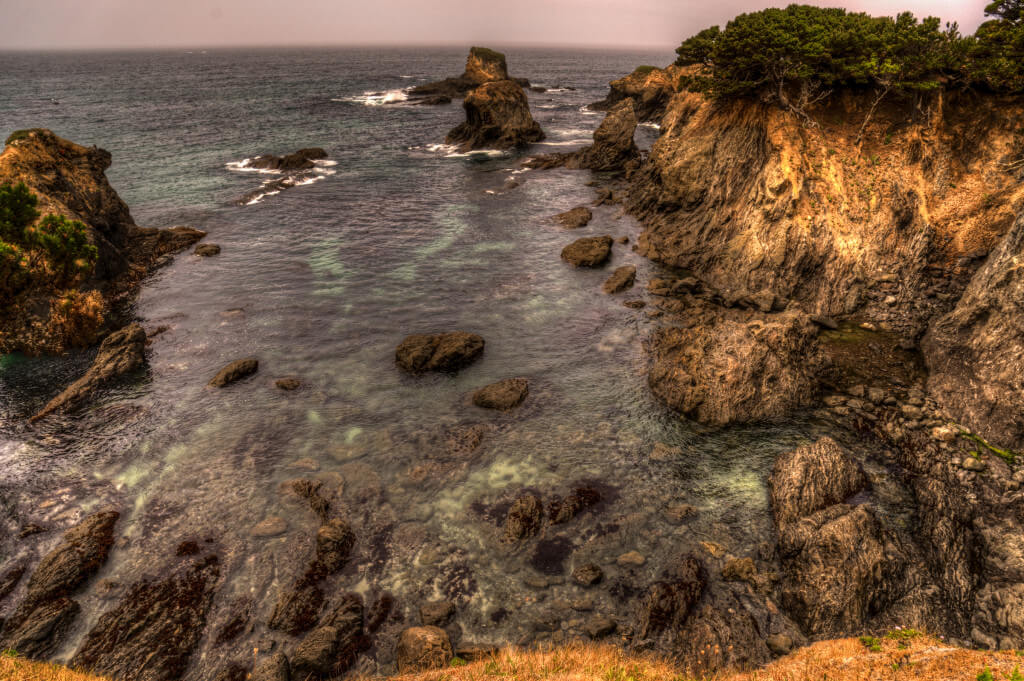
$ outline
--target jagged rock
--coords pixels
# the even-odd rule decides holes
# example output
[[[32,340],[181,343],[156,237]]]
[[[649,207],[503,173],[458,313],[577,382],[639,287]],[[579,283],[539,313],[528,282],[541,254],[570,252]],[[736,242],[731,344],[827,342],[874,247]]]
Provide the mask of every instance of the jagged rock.
[[[292,635],[297,635],[309,630],[316,625],[324,600],[324,594],[319,585],[319,576],[313,575],[302,575],[293,586],[282,593],[272,612],[267,624],[270,629],[283,631]]]
[[[636,275],[636,267],[632,265],[626,265],[616,269],[610,277],[606,280],[602,286],[602,290],[607,294],[615,294],[632,288],[634,284]]]
[[[193,252],[195,255],[205,257],[210,257],[218,255],[221,251],[221,248],[218,244],[204,243],[196,246]]]
[[[355,536],[347,522],[339,518],[333,518],[318,529],[316,539],[316,570],[326,575],[334,573],[341,569],[347,561],[355,542]]]
[[[25,566],[18,565],[10,569],[0,577],[0,603],[14,590],[26,571]],[[0,623],[0,631],[2,631],[2,623]]]
[[[627,76],[611,81],[608,95],[602,100],[588,105],[589,109],[595,111],[607,111],[626,99],[633,101],[637,116],[640,121],[657,121],[663,116],[668,103],[675,92],[675,84],[679,79],[679,68],[673,66],[666,69],[640,67]]]
[[[516,542],[534,535],[539,531],[543,520],[543,506],[539,497],[531,493],[526,493],[515,499],[507,514],[504,533],[505,541]]]
[[[32,417],[33,422],[57,412],[74,410],[82,407],[95,392],[117,378],[141,368],[145,358],[146,333],[140,325],[133,323],[113,333],[104,340],[95,359],[86,373],[49,402],[42,410]]]
[[[70,599],[106,561],[113,542],[113,529],[120,514],[115,511],[103,511],[89,516],[66,532],[60,544],[43,558],[30,577],[25,598],[0,627],[0,648],[10,648],[30,655],[42,657],[51,654],[59,644],[79,609],[79,604]]]
[[[772,505],[776,523],[782,526],[809,515],[828,506],[840,503],[867,487],[867,479],[863,471],[833,439],[826,436],[809,445],[784,453],[777,458],[769,481]]]
[[[330,673],[334,664],[337,648],[338,630],[331,626],[323,626],[312,631],[301,641],[292,654],[290,665],[292,674],[301,679],[327,677]]]
[[[249,681],[290,681],[290,666],[287,658],[282,652],[274,653],[257,663],[251,676]]]
[[[1024,212],[973,278],[954,310],[933,323],[922,342],[922,352],[929,368],[928,389],[931,397],[958,421],[993,444],[1011,450],[1024,450],[1024,386],[1020,379],[1024,372],[1024,269],[1020,264],[1024,258]]]
[[[553,217],[562,227],[569,229],[575,229],[584,227],[590,222],[593,217],[592,211],[587,206],[579,206],[568,211],[559,214]]]
[[[399,673],[413,673],[443,668],[447,666],[453,655],[452,647],[447,632],[437,627],[424,626],[405,629],[400,635],[396,649],[396,661]]]
[[[478,407],[505,411],[519,406],[528,395],[528,380],[523,378],[509,378],[484,387],[478,390],[473,394],[472,401]]]
[[[701,562],[693,556],[686,556],[680,562],[664,579],[651,585],[639,606],[638,617],[634,633],[634,643],[657,637],[663,633],[678,631],[686,621],[702,594],[707,582],[707,574]]]
[[[471,47],[464,72],[461,76],[421,85],[412,88],[409,95],[414,103],[421,104],[449,103],[453,98],[461,97],[483,83],[509,79],[505,55],[483,47]],[[523,87],[529,87],[529,80],[518,78],[513,80]]]
[[[600,171],[622,170],[639,158],[639,151],[633,139],[638,122],[636,116],[633,99],[627,99],[615,105],[608,113],[593,135],[594,143],[589,147],[579,152],[578,160],[568,167],[577,167]]]
[[[284,171],[305,170],[315,167],[314,161],[327,158],[327,152],[321,148],[305,148],[285,156],[259,155],[251,158],[246,165],[247,168]]]
[[[610,236],[602,236],[598,237],[586,237],[579,239],[568,245],[561,251],[561,258],[576,267],[598,267],[604,264],[610,257],[613,241]]]
[[[219,561],[214,555],[189,560],[164,579],[145,578],[131,586],[118,606],[102,616],[87,635],[71,661],[71,666],[90,670],[94,673],[132,681],[173,681],[184,674],[193,651],[201,638],[220,574]]]
[[[439,334],[418,334],[407,336],[396,350],[396,361],[401,368],[412,373],[419,373],[428,371],[455,372],[473,363],[483,353],[485,342],[480,335],[458,331]]]
[[[816,342],[816,331],[806,318],[796,313],[779,313],[763,321],[757,320],[746,323],[723,319],[686,329],[670,327],[656,330],[652,338],[653,360],[648,376],[649,384],[655,395],[679,413],[709,425],[721,425],[782,417],[796,409],[813,404],[818,391],[818,372],[825,361]]]
[[[511,79],[484,83],[470,92],[462,103],[466,114],[466,121],[450,131],[445,143],[457,145],[462,152],[477,149],[509,149],[526,145],[543,140],[545,136],[540,126],[534,120],[530,112],[527,98],[521,86]]]
[[[259,363],[257,358],[246,358],[231,362],[219,371],[209,383],[210,386],[221,388],[253,375],[258,371]]]

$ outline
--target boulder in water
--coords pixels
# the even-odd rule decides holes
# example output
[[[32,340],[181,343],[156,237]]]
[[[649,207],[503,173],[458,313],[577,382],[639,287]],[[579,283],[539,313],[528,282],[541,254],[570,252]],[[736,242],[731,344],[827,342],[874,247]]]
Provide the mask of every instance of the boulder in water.
[[[453,652],[449,636],[444,630],[434,626],[409,627],[400,634],[396,650],[396,662],[399,673],[414,673],[447,667],[452,658]]]
[[[528,394],[528,381],[524,378],[509,378],[484,387],[474,392],[472,400],[475,405],[482,408],[501,410],[509,410],[521,404]]]
[[[221,251],[221,247],[219,245],[210,243],[204,243],[196,246],[193,252],[196,256],[210,257],[218,255]]]
[[[589,207],[582,206],[577,207],[554,216],[554,219],[563,227],[569,229],[575,229],[584,227],[591,221],[593,214]]]
[[[327,152],[321,148],[305,148],[284,156],[261,155],[251,158],[244,167],[265,170],[291,171],[312,169],[315,165],[314,161],[327,158]]]
[[[236,382],[252,375],[258,371],[259,361],[255,358],[246,358],[231,362],[219,371],[214,378],[210,381],[208,385],[220,388]]]
[[[636,274],[636,267],[632,265],[626,265],[616,269],[610,277],[606,280],[602,286],[602,290],[607,294],[615,294],[626,290],[630,288],[634,285]]]
[[[473,363],[483,353],[485,342],[481,336],[471,333],[458,331],[438,334],[416,334],[406,337],[396,350],[396,361],[401,368],[411,373],[420,373],[429,371],[448,372],[455,372]]]
[[[598,237],[587,237],[579,239],[565,247],[561,253],[561,258],[576,267],[598,267],[604,264],[610,256],[613,239],[609,236],[602,236]]]

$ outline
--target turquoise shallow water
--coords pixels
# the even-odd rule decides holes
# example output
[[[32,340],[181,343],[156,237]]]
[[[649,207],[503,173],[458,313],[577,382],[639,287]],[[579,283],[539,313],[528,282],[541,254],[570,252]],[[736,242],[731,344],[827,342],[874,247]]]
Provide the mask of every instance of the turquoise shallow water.
[[[82,596],[83,614],[61,656],[72,653],[81,635],[131,581],[158,570],[177,543],[190,537],[215,537],[226,569],[211,619],[224,618],[235,598],[251,602],[253,625],[229,652],[204,640],[189,677],[198,678],[272,635],[263,625],[281,589],[304,567],[317,520],[278,488],[288,479],[318,476],[357,529],[357,554],[331,589],[395,595],[398,607],[384,634],[412,620],[424,599],[454,599],[465,640],[524,641],[551,636],[538,628],[559,601],[579,597],[567,577],[573,565],[593,560],[607,567],[609,588],[591,593],[597,612],[628,618],[634,593],[682,553],[710,541],[736,554],[750,553],[769,531],[764,482],[775,454],[812,438],[815,428],[803,422],[706,432],[682,421],[653,401],[646,386],[643,342],[655,321],[620,304],[641,291],[657,268],[619,244],[604,271],[576,271],[559,261],[560,248],[576,237],[603,234],[636,238],[638,225],[615,206],[597,207],[592,224],[572,234],[553,225],[549,216],[593,199],[586,172],[519,170],[518,159],[502,155],[459,157],[433,147],[463,117],[459,106],[367,105],[384,93],[461,71],[463,50],[430,51],[291,51],[56,55],[0,54],[0,132],[41,125],[80,143],[107,147],[115,159],[108,176],[141,225],[197,225],[224,249],[215,259],[181,255],[144,287],[134,311],[148,328],[169,327],[153,341],[146,372],[106,393],[91,411],[30,430],[23,420],[87,365],[89,354],[53,359],[4,358],[0,364],[0,511],[6,531],[0,568],[49,549],[57,532],[18,543],[12,536],[25,521],[58,528],[99,506],[114,504],[124,511],[119,541],[103,573],[113,590]],[[672,55],[508,50],[510,70],[551,90],[530,95],[531,107],[549,138],[530,153],[584,145],[601,118],[581,108],[604,95],[607,81],[642,63],[667,63]],[[550,498],[582,483],[604,490],[604,504],[519,549],[500,543],[501,511],[525,488]],[[457,376],[408,377],[394,367],[394,347],[406,334],[456,329],[478,332],[488,341],[483,359]],[[240,207],[234,201],[269,177],[225,167],[257,153],[280,153],[322,145],[333,163],[318,181]],[[530,379],[530,397],[518,411],[504,416],[476,409],[467,397],[475,388],[512,375]],[[224,363],[249,354],[260,358],[261,372],[251,381],[217,392],[204,385]],[[637,264],[638,288],[611,298],[599,286],[613,266]],[[273,538],[252,537],[251,527],[271,516],[286,519],[288,531]],[[690,503],[700,512],[680,526],[666,520],[665,507]],[[451,445],[473,427],[484,433],[480,446],[469,454]],[[635,549],[648,558],[641,569],[618,568],[614,557]],[[274,389],[275,377],[300,376],[306,386],[293,394]],[[657,441],[681,448],[662,461],[649,456]],[[383,643],[363,665],[388,664],[390,651]],[[555,582],[539,592],[528,584],[541,575]],[[510,176],[521,186],[502,190]]]

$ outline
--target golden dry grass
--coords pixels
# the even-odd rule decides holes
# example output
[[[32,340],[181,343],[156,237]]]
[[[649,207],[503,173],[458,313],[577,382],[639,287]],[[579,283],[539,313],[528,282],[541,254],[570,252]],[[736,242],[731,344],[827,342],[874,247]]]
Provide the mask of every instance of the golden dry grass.
[[[935,638],[922,635],[904,639],[884,637],[878,641],[880,650],[872,651],[857,638],[820,642],[798,650],[760,670],[719,674],[698,681],[988,681],[1024,681],[1024,658],[1013,651],[993,652],[968,650],[950,646]],[[387,681],[697,681],[673,664],[653,656],[637,656],[613,645],[571,644],[550,649],[532,650],[506,649],[484,660],[428,672],[389,677]],[[0,654],[0,681],[107,681],[102,678],[76,672],[60,666],[33,662]],[[987,668],[992,677],[980,676]],[[1013,676],[1018,667],[1020,676]]]
[[[0,655],[0,681],[107,681],[98,677],[73,671],[63,666],[34,662],[4,653]]]

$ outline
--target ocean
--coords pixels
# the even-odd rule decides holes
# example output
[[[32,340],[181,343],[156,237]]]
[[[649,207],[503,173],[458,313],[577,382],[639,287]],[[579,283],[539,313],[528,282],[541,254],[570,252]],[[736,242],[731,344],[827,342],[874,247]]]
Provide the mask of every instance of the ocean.
[[[117,543],[99,577],[110,587],[81,593],[82,612],[57,659],[68,659],[86,632],[132,582],[174,563],[174,548],[185,539],[210,539],[223,565],[208,632],[244,602],[251,623],[229,647],[204,636],[187,678],[201,679],[274,639],[287,650],[292,639],[265,626],[275,602],[307,564],[319,520],[281,487],[295,478],[316,478],[358,537],[353,559],[330,585],[331,595],[352,590],[371,603],[390,593],[396,605],[360,670],[388,670],[393,633],[417,621],[420,604],[440,598],[454,602],[463,642],[527,643],[581,636],[581,618],[596,613],[627,621],[643,588],[690,550],[748,556],[771,532],[765,481],[776,454],[812,440],[818,427],[806,420],[709,430],[683,420],[653,399],[647,387],[644,341],[660,320],[622,305],[663,269],[619,244],[605,269],[576,271],[558,258],[561,248],[580,236],[638,237],[640,226],[617,205],[597,207],[589,227],[568,233],[551,216],[595,199],[589,171],[521,169],[526,156],[583,147],[603,117],[585,106],[607,94],[607,83],[641,64],[667,65],[673,54],[507,48],[509,72],[548,89],[529,93],[530,107],[548,138],[521,153],[457,153],[442,144],[447,131],[465,119],[460,104],[413,107],[403,100],[409,86],[462,73],[466,48],[59,53],[0,53],[0,133],[41,126],[78,143],[103,147],[114,155],[108,177],[141,226],[197,226],[223,251],[211,259],[184,253],[146,282],[133,312],[154,336],[145,372],[107,392],[85,413],[29,426],[25,420],[89,364],[90,352],[55,358],[0,357],[0,559],[0,573],[16,563],[33,562],[60,539],[57,530],[18,541],[17,530],[27,522],[62,529],[90,511],[113,505],[122,511]],[[483,359],[456,375],[405,376],[394,364],[394,349],[406,334],[457,330],[477,332],[487,340]],[[518,546],[501,540],[505,514],[513,498],[528,491],[547,501],[581,487],[600,492],[600,504]],[[329,157],[300,185],[274,194],[258,191],[277,175],[245,171],[243,160],[264,153],[284,154],[309,146],[324,147]],[[468,396],[478,387],[516,375],[530,380],[530,395],[517,411],[494,413],[473,407]],[[205,385],[225,363],[249,355],[261,361],[255,378],[222,391]],[[637,265],[637,288],[607,296],[600,287],[614,266]],[[584,592],[569,577],[574,565],[602,565],[604,585]],[[285,532],[268,538],[252,528],[270,518],[284,520]],[[299,377],[304,387],[288,393],[273,386],[283,376]],[[643,565],[619,565],[617,557],[632,550],[644,555]],[[658,130],[642,126],[637,143],[649,148]],[[21,593],[0,604],[1,617]],[[586,612],[568,606],[586,598]]]

